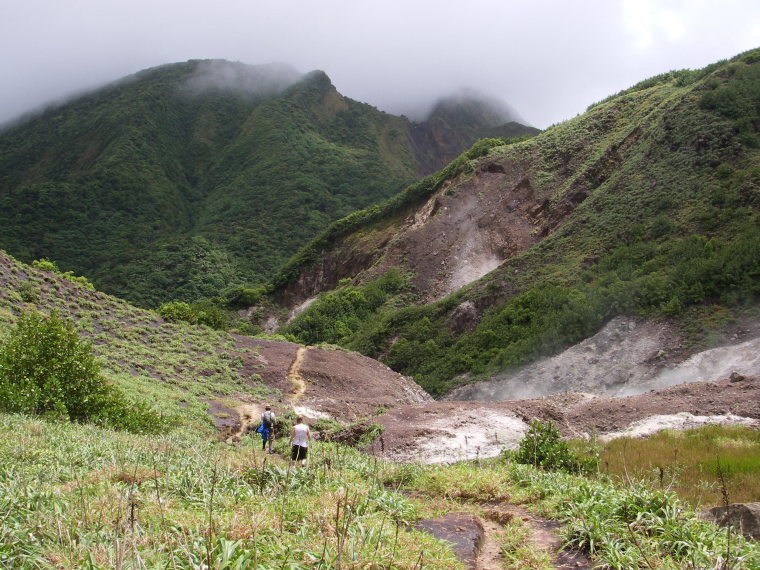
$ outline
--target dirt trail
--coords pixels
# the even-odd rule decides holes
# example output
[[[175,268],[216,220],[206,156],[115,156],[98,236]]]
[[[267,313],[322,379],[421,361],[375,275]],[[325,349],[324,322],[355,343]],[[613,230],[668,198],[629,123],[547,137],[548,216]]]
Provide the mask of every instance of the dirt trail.
[[[501,570],[503,567],[503,558],[500,546],[496,536],[503,531],[503,526],[489,519],[482,519],[482,523],[484,531],[484,537],[478,555],[475,568],[478,570]]]
[[[235,408],[235,412],[238,414],[239,420],[239,424],[236,429],[230,431],[225,440],[226,443],[232,443],[240,441],[243,435],[245,434],[248,427],[256,422],[263,412],[263,407],[258,404],[244,404]]]
[[[301,374],[300,371],[302,363],[308,349],[305,347],[299,347],[296,352],[296,356],[288,372],[288,378],[293,385],[293,389],[289,399],[291,405],[295,405],[304,395],[306,388],[306,383]]]
[[[522,505],[509,504],[504,506],[506,511],[521,519],[531,530],[531,536],[528,541],[534,547],[547,553],[551,556],[553,567],[559,570],[572,568],[585,570],[589,570],[594,567],[589,558],[582,553],[575,551],[561,550],[562,541],[558,534],[561,523],[530,514]]]

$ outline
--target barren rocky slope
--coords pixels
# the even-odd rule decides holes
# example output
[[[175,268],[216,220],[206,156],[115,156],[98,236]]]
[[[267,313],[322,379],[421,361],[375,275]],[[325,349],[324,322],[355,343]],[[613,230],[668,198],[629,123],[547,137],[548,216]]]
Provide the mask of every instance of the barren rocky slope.
[[[730,337],[720,345],[705,351],[693,353],[685,347],[685,339],[674,321],[618,317],[609,322],[599,333],[553,357],[542,359],[515,372],[499,375],[488,381],[474,383],[453,390],[443,399],[450,400],[512,400],[538,397],[569,392],[587,392],[599,395],[620,396],[637,394],[686,382],[709,381],[727,377],[733,372],[748,375],[760,375],[760,322],[752,320],[734,326]]]
[[[687,383],[644,394],[619,398],[586,394],[565,394],[536,399],[494,402],[437,402],[430,404],[398,407],[377,419],[385,429],[381,438],[370,447],[371,452],[393,461],[445,462],[495,456],[504,448],[516,448],[532,420],[554,421],[566,437],[610,437],[648,435],[660,429],[687,429],[711,423],[752,425],[760,427],[760,377],[734,376],[734,380],[724,379],[714,382]]]

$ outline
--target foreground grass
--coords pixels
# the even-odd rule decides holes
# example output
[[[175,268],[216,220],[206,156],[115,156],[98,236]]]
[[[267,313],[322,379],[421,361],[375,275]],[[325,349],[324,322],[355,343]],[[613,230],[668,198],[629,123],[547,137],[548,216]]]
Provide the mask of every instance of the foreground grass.
[[[601,454],[600,466],[603,472],[624,482],[632,479],[645,481],[655,488],[670,489],[694,507],[719,505],[723,503],[725,492],[730,502],[760,502],[760,431],[742,426],[712,426],[686,431],[665,430],[647,438],[621,438],[606,444]]]
[[[485,504],[502,501],[528,504],[536,513],[563,522],[562,536],[567,546],[586,551],[600,568],[623,570],[642,568],[707,570],[722,569],[760,569],[760,546],[757,542],[744,539],[699,519],[693,509],[671,492],[652,488],[644,482],[630,483],[621,486],[602,476],[596,479],[556,472],[545,472],[523,465],[503,461],[435,467],[403,466],[395,468],[395,482],[401,486],[431,495],[469,504],[473,509],[480,509]],[[508,538],[504,540],[505,562],[510,568],[546,568],[547,561],[534,552],[526,553],[525,532],[518,529],[507,529]]]
[[[607,481],[540,471],[502,460],[432,466],[388,464],[344,446],[315,442],[308,469],[292,469],[277,456],[263,455],[256,440],[235,447],[202,437],[194,430],[180,430],[158,437],[138,436],[74,424],[57,424],[15,415],[0,415],[0,568],[29,569],[75,568],[100,569],[353,568],[462,569],[448,545],[412,528],[416,520],[462,510],[485,517],[493,506],[508,502],[524,503],[541,514],[563,521],[566,542],[589,552],[601,568],[716,568],[715,561],[728,558],[727,568],[760,569],[760,547],[697,519],[693,511],[672,494],[640,484],[621,487]],[[532,551],[519,520],[507,522],[501,539],[507,568],[548,568],[548,556]]]
[[[48,423],[18,416],[0,416],[0,568],[77,568],[100,569],[123,568],[300,568],[325,567],[461,568],[450,550],[426,534],[403,530],[416,515],[413,505],[396,493],[385,490],[373,474],[378,464],[350,449],[316,444],[310,469],[290,470],[286,464],[263,455],[252,442],[236,448],[181,432],[153,438],[116,433],[86,426]]]

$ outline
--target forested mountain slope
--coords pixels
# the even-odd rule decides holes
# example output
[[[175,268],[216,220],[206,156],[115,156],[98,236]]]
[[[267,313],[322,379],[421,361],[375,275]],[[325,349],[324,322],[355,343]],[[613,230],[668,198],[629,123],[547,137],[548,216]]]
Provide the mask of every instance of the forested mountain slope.
[[[283,329],[305,342],[333,341],[380,358],[396,370],[411,375],[429,391],[439,395],[459,383],[500,373],[589,337],[614,315],[631,314],[674,319],[688,330],[696,347],[711,342],[704,332],[754,304],[760,291],[760,150],[760,51],[752,51],[701,70],[684,70],[656,76],[589,108],[584,115],[556,126],[527,141],[507,144],[498,139],[482,141],[445,169],[412,186],[391,201],[338,222],[291,261],[274,282],[277,297],[291,311],[309,301],[310,305]]]
[[[479,125],[457,139],[456,129],[438,125],[439,139],[411,144],[411,122],[341,96],[322,71],[304,75],[280,66],[250,66],[221,61],[191,61],[147,70],[10,127],[0,134],[0,246],[26,262],[45,256],[64,269],[87,275],[100,289],[149,307],[171,299],[191,300],[216,295],[228,285],[264,282],[300,247],[332,221],[395,194],[427,168],[423,163],[451,151],[451,139],[457,152],[474,141]]]

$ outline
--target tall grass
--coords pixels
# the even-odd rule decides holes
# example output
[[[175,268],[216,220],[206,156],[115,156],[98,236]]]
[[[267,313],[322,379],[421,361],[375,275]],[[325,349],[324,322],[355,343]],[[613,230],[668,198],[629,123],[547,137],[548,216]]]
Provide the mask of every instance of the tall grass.
[[[713,425],[689,431],[665,430],[645,439],[621,438],[608,443],[601,453],[601,471],[620,480],[642,480],[657,488],[672,490],[693,506],[717,506],[723,503],[723,482],[731,502],[760,502],[760,431],[742,426],[725,427]]]
[[[0,415],[0,568],[37,569],[67,568],[108,569],[263,569],[348,568],[462,569],[449,544],[411,529],[416,520],[462,510],[485,517],[494,506],[507,502],[527,503],[543,514],[563,521],[566,543],[588,550],[599,565],[611,568],[715,568],[715,560],[727,560],[723,568],[760,568],[760,546],[737,537],[697,519],[692,508],[671,493],[644,484],[618,485],[610,481],[542,471],[502,459],[445,465],[397,465],[382,462],[343,445],[315,441],[307,468],[292,468],[286,460],[261,452],[258,442],[246,438],[239,446],[223,444],[187,428],[154,437],[110,431],[94,426],[48,422],[17,415]],[[507,527],[502,541],[507,562],[514,567],[542,567],[544,559],[525,554],[524,531]]]
[[[168,568],[189,569],[212,568],[416,568],[424,560],[424,567],[461,569],[450,548],[426,534],[406,530],[406,524],[417,516],[413,505],[402,496],[383,487],[377,474],[378,463],[347,447],[315,443],[309,469],[293,469],[284,461],[262,453],[253,440],[236,447],[201,438],[188,430],[151,438],[78,425],[48,423],[22,416],[0,414],[0,568],[80,568],[99,569]]]

